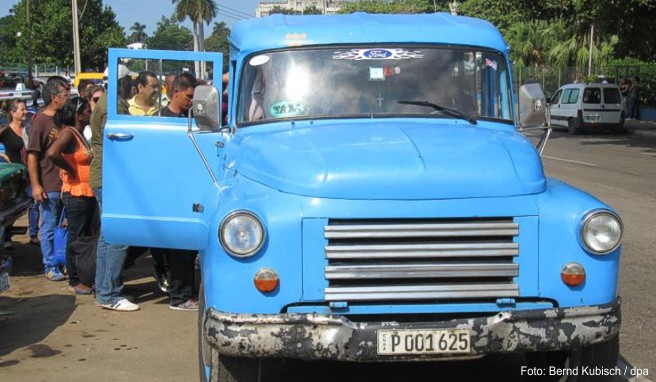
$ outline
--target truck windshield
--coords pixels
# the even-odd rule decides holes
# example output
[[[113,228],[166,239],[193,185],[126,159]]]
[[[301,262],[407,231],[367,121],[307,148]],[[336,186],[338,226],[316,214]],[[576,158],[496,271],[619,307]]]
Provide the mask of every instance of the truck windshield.
[[[390,47],[365,46],[296,48],[288,50],[264,52],[250,56],[245,62],[242,72],[239,93],[237,123],[241,126],[284,119],[407,117],[463,118],[467,120],[494,119],[512,123],[511,85],[509,71],[504,58],[500,53],[467,47],[399,46]],[[426,107],[426,104],[438,105],[438,108]],[[458,112],[447,113],[439,108]]]

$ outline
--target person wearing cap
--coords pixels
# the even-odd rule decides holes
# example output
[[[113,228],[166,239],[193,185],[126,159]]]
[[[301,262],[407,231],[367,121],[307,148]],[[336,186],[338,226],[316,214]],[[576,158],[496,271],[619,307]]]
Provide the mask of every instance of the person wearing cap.
[[[139,310],[139,306],[129,301],[122,293],[123,286],[122,273],[128,246],[114,245],[106,241],[101,231],[98,239],[95,288],[97,305],[105,309],[126,312]],[[102,213],[102,175],[103,141],[104,129],[107,118],[107,93],[105,92],[98,100],[90,118],[90,122],[92,133],[91,144],[95,159],[91,162],[90,173],[90,184],[98,202],[98,211]],[[132,80],[128,68],[119,64],[118,73],[117,113],[128,114],[128,105],[126,100],[130,93]]]
[[[137,80],[137,94],[128,101],[129,107],[129,114],[139,116],[149,116],[156,115],[159,109],[158,103],[160,88],[159,82],[156,73],[149,71],[143,71],[139,73]]]

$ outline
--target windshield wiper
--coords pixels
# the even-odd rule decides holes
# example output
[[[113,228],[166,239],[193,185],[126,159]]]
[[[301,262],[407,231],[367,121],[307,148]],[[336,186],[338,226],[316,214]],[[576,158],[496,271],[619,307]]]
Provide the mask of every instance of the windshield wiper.
[[[397,102],[400,104],[404,104],[422,106],[431,107],[435,110],[443,113],[452,116],[463,119],[469,122],[470,124],[475,125],[477,124],[475,117],[468,115],[457,110],[439,105],[432,102],[427,101],[423,100],[402,100]]]

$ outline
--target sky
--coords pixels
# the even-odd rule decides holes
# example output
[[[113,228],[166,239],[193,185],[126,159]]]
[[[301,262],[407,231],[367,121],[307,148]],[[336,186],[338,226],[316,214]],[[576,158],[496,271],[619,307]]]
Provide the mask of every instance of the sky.
[[[131,32],[129,28],[136,22],[146,25],[145,31],[148,35],[152,35],[156,28],[156,24],[160,20],[162,16],[170,17],[173,13],[175,8],[171,0],[103,0],[103,4],[111,6],[115,13],[117,22],[123,27],[128,36]],[[214,22],[225,22],[229,27],[235,22],[248,17],[253,17],[259,0],[215,0],[218,8],[218,16],[204,30],[211,31]],[[0,0],[0,17],[8,15],[10,9],[20,0]],[[190,29],[192,28],[192,22],[186,21],[181,24]],[[77,0],[79,6],[85,0]]]

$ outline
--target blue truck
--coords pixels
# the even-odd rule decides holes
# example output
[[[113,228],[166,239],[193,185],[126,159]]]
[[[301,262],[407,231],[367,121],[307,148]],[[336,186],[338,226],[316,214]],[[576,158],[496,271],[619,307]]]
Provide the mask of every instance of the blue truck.
[[[617,286],[622,234],[622,220],[612,208],[582,190],[545,176],[538,147],[521,132],[533,119],[538,129],[544,122],[544,97],[536,84],[522,86],[518,103],[514,88],[508,47],[498,30],[486,21],[440,13],[416,15],[379,15],[359,13],[344,15],[273,16],[236,22],[229,37],[228,82],[223,88],[218,80],[224,58],[218,53],[109,49],[108,119],[104,130],[102,231],[110,242],[142,246],[199,250],[202,279],[199,295],[199,360],[201,381],[257,381],[261,358],[370,362],[476,359],[489,354],[523,353],[529,365],[611,368],[617,365],[621,306]],[[187,71],[204,81],[196,88],[189,118],[121,115],[117,75],[122,64],[134,72],[147,69],[160,75]]]

